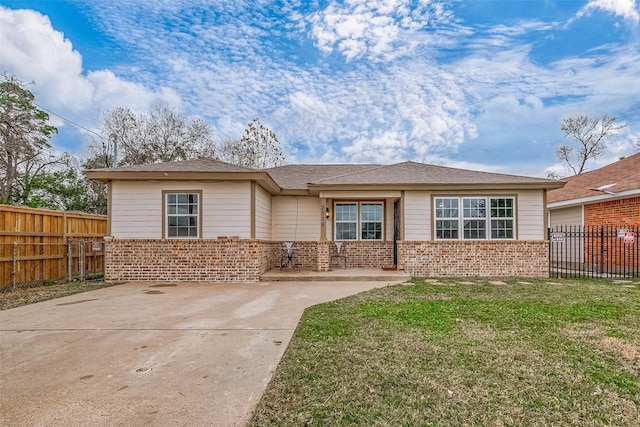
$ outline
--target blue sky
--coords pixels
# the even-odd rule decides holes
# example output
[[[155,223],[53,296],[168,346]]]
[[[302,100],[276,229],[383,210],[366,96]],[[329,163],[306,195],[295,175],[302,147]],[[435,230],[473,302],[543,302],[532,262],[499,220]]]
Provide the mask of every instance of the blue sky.
[[[103,0],[81,1],[53,0],[0,0],[0,69],[30,83],[40,105],[84,127],[96,130],[100,113],[122,105],[143,113],[157,102],[167,103],[189,116],[203,118],[214,126],[218,140],[241,136],[246,124],[257,116],[278,135],[290,163],[387,163],[410,160],[471,169],[539,176],[551,169],[566,175],[554,156],[555,147],[566,142],[560,129],[563,117],[612,115],[629,125],[610,143],[606,155],[588,167],[595,168],[632,153],[640,134],[640,7],[635,0],[546,1],[316,0],[245,1],[239,0]],[[58,149],[81,153],[88,138],[85,131],[52,115],[52,123],[60,128],[53,142]]]

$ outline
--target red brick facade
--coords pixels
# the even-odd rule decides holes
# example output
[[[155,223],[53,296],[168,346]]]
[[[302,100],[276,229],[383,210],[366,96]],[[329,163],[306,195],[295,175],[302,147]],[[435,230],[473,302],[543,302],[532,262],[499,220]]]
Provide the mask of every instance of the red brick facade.
[[[640,223],[640,197],[629,198],[584,205],[584,225],[587,226],[597,225],[620,226]]]
[[[635,231],[640,223],[640,197],[629,198],[584,205],[584,230],[593,236],[590,240],[586,238],[584,246],[585,258],[584,262],[596,266],[600,264],[607,265],[614,267],[636,265],[637,249],[633,246],[638,244],[638,236],[635,237],[636,241],[631,244],[625,244],[622,239],[617,237],[617,228],[628,228]]]

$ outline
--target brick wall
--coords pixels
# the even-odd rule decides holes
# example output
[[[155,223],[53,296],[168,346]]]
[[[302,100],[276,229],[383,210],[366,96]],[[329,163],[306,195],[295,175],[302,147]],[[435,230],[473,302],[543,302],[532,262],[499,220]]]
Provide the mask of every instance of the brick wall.
[[[374,268],[391,267],[393,264],[393,241],[349,241],[343,243],[341,249],[341,253],[347,257],[347,268]],[[331,254],[336,254],[336,247],[334,243],[330,242],[329,250]],[[335,262],[333,269],[338,265],[343,266],[342,260]]]
[[[370,242],[359,241],[355,242],[344,242],[342,246],[341,252],[347,256],[347,268],[380,268],[393,265],[393,242],[384,242],[374,241]],[[293,247],[298,249],[298,262],[302,269],[317,271],[328,271],[330,256],[336,253],[336,247],[334,243],[329,241],[320,242],[318,241],[293,242]],[[271,268],[278,268],[280,265],[280,253],[282,247],[284,247],[284,242],[272,242]],[[332,268],[337,268],[338,262],[336,262]],[[339,266],[343,266],[342,261],[339,261]]]
[[[258,282],[261,274],[280,265],[280,248],[284,246],[283,242],[232,239],[189,240],[116,239],[107,238],[105,244],[105,281],[191,281],[214,282]],[[463,242],[425,241],[399,241],[398,246],[399,267],[415,276],[518,276],[541,277],[548,275],[548,243],[543,241],[475,241]],[[349,268],[380,268],[393,265],[393,242],[345,242],[343,248]],[[329,266],[329,254],[336,250],[332,242],[294,242],[294,247],[298,248],[298,262],[303,269],[327,271]]]
[[[228,282],[258,282],[260,275],[270,267],[271,243],[257,240],[222,239],[199,240],[107,239],[105,243],[105,281],[185,281]]]
[[[319,242],[315,241],[297,241],[293,243],[292,247],[297,249],[298,264],[302,269],[311,270],[316,270],[318,265],[317,246]],[[280,267],[281,255],[281,249],[285,247],[284,242],[274,241],[276,242],[270,242],[270,269]]]
[[[431,277],[436,276],[506,276],[547,277],[549,273],[548,248],[548,242],[542,241],[457,241],[453,242],[439,241],[400,241],[398,245],[398,252],[399,266],[413,276]]]
[[[332,246],[335,248],[334,244],[329,241],[322,241],[317,243],[317,258],[318,262],[317,267],[317,271],[328,271],[331,269],[330,260],[330,251]]]
[[[627,224],[636,224],[640,223],[640,197],[629,198],[604,202],[585,205],[584,212],[584,226],[599,225],[619,226]]]

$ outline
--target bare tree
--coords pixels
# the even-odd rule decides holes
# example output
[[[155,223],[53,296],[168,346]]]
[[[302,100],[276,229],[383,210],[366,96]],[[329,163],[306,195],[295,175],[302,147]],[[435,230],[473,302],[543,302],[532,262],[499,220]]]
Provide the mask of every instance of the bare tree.
[[[0,199],[6,201],[19,202],[23,195],[16,195],[16,191],[22,193],[29,188],[29,182],[39,174],[44,172],[47,166],[59,162],[52,150],[50,141],[52,134],[58,132],[56,128],[47,124],[49,118],[48,114],[36,107],[34,94],[27,89],[26,85],[14,76],[5,74],[0,86]]]
[[[222,144],[219,149],[219,154],[222,160],[231,163],[258,169],[263,169],[271,167],[280,166],[285,163],[285,157],[281,149],[280,143],[274,132],[262,124],[258,117],[248,124],[243,136],[240,140],[229,140]]]
[[[105,138],[98,143],[94,142],[89,148],[93,156],[104,160],[104,166],[113,166],[113,144],[117,143],[118,157],[118,165],[144,164],[175,161],[203,157],[212,157],[216,154],[213,141],[213,127],[209,124],[200,119],[189,120],[182,114],[164,105],[155,105],[148,114],[136,114],[126,107],[121,107],[108,111],[102,115],[100,132]]]
[[[561,129],[564,133],[565,137],[573,140],[578,143],[577,147],[566,145],[562,145],[556,149],[556,157],[569,169],[576,175],[580,174],[584,172],[587,161],[598,157],[604,153],[607,141],[618,134],[627,124],[616,124],[616,118],[605,115],[601,117],[594,117],[582,116],[564,119]]]

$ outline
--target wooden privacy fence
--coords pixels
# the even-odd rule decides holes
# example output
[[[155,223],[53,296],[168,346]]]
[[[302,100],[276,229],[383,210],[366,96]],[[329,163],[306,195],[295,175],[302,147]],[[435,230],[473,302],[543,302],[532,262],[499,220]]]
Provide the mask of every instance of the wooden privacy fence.
[[[53,280],[70,279],[77,275],[83,280],[87,274],[102,273],[104,268],[104,248],[103,239],[107,230],[107,221],[106,216],[86,214],[79,212],[68,212],[3,205],[0,205],[0,287],[4,287]]]

